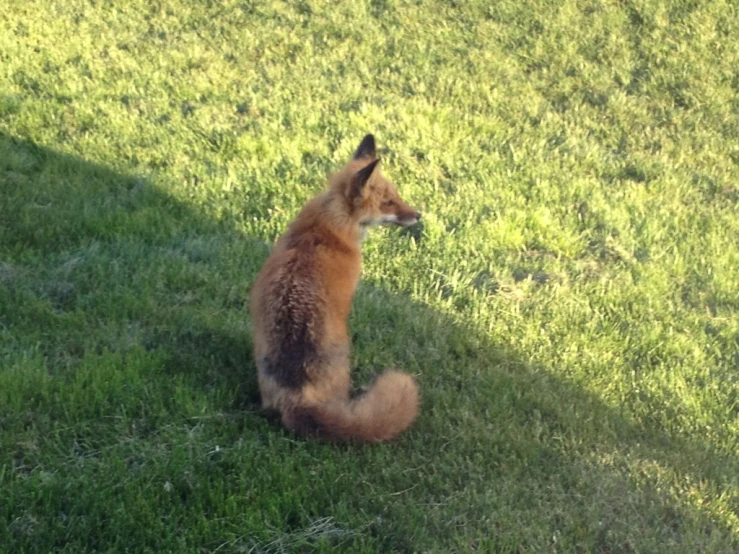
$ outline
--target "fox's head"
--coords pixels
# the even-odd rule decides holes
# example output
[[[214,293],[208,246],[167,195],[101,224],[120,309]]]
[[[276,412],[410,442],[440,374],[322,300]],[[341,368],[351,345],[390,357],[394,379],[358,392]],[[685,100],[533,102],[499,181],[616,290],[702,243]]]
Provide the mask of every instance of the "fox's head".
[[[422,215],[402,200],[398,193],[397,188],[380,173],[379,166],[380,160],[376,155],[375,141],[373,135],[369,134],[361,142],[352,159],[338,176],[337,186],[341,189],[348,207],[350,217],[362,226],[379,225],[377,224],[408,226],[417,222]]]

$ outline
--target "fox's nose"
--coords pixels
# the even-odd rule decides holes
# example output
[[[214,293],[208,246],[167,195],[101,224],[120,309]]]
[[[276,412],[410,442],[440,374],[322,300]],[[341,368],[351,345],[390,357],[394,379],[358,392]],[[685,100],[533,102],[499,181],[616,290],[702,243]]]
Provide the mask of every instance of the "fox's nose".
[[[420,220],[421,219],[421,215],[423,215],[419,212],[416,212],[415,214],[415,218],[416,220]]]

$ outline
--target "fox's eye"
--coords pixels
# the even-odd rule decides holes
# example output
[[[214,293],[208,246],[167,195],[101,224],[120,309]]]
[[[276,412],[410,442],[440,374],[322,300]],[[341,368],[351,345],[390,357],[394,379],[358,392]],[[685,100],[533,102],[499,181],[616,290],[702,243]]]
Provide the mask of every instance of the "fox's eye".
[[[395,205],[395,201],[391,200],[387,200],[382,203],[382,205],[385,207],[390,207]]]

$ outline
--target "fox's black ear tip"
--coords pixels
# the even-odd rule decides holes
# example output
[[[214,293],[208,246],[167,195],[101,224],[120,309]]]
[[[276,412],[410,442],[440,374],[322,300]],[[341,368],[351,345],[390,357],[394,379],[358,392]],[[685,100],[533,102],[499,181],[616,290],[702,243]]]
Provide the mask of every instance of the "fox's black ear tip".
[[[354,155],[354,158],[357,159],[368,156],[373,157],[376,155],[376,148],[375,139],[373,134],[367,134],[362,140],[357,149]]]

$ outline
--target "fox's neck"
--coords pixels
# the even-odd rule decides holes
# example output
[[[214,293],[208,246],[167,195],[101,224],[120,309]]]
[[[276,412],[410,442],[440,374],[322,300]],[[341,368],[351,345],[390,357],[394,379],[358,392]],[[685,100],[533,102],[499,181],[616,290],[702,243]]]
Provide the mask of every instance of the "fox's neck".
[[[316,213],[316,223],[325,227],[336,236],[346,242],[352,245],[360,246],[367,234],[366,226],[361,225],[352,215],[348,213],[346,205],[343,199],[331,194],[324,194],[316,199],[318,205],[318,209]]]
[[[354,219],[349,215],[345,207],[338,203],[341,199],[332,199],[328,193],[315,198],[306,205],[291,224],[284,238],[288,243],[292,243],[312,234],[329,235],[333,238],[335,246],[342,250],[353,251],[361,256],[361,242],[366,234],[366,230]]]

